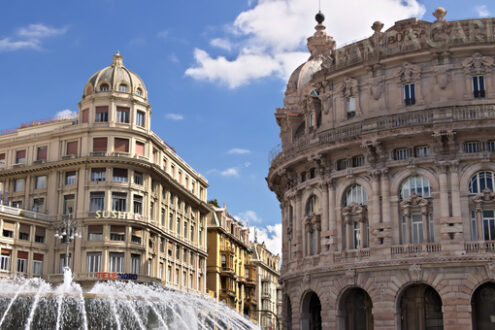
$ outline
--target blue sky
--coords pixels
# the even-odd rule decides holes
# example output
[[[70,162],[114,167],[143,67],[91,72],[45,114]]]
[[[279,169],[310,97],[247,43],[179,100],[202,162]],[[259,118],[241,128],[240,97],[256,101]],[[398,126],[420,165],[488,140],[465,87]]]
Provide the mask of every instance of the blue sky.
[[[0,109],[2,116],[0,130],[18,127],[22,122],[52,117],[64,110],[76,111],[86,81],[93,73],[110,64],[116,49],[123,55],[125,65],[142,77],[149,91],[149,101],[153,108],[152,127],[162,138],[175,148],[180,156],[209,180],[209,198],[217,198],[220,203],[226,202],[230,213],[262,229],[258,236],[277,252],[280,241],[280,208],[274,194],[268,190],[265,179],[268,169],[268,152],[279,143],[279,130],[273,115],[276,108],[283,106],[283,93],[289,73],[308,58],[305,41],[314,31],[314,15],[318,9],[318,0],[292,0],[140,1],[87,0],[83,1],[3,1],[0,12]],[[327,33],[335,37],[337,46],[372,35],[370,25],[376,20],[382,20],[387,28],[396,20],[414,16],[433,21],[432,11],[440,5],[448,10],[447,20],[493,16],[495,12],[495,4],[491,1],[351,0],[347,1],[321,0],[322,11],[326,14]]]

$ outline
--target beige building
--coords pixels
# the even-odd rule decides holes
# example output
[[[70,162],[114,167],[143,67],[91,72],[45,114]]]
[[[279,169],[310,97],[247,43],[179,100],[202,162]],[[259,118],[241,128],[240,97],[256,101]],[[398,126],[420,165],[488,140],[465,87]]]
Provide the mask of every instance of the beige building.
[[[265,243],[259,243],[252,243],[253,254],[251,258],[250,263],[255,266],[257,275],[256,298],[259,303],[257,317],[258,323],[262,329],[272,330],[281,329],[282,313],[282,294],[279,282],[280,274],[280,256],[272,253],[267,249]]]
[[[212,210],[208,219],[207,236],[208,251],[207,264],[207,285],[208,293],[215,299],[224,303],[238,312],[254,320],[258,320],[257,308],[258,310],[258,299],[256,288],[257,279],[256,268],[250,261],[253,252],[250,245],[249,238],[249,229],[245,227],[228,213],[226,205],[221,208],[210,203]]]
[[[495,19],[489,18],[447,22],[444,9],[434,11],[434,23],[413,18],[399,21],[385,31],[381,22],[374,22],[371,37],[337,49],[333,38],[326,34],[322,15],[318,13],[316,31],[308,40],[310,59],[294,71],[288,82],[283,105],[274,115],[280,127],[281,149],[272,162],[267,181],[281,203],[283,226],[283,262],[281,279],[284,297],[284,329],[446,329],[493,329],[495,310],[495,160]]]
[[[87,284],[103,279],[132,279],[142,282],[155,282],[184,291],[206,293],[206,219],[209,209],[206,203],[208,185],[206,180],[178,156],[176,152],[151,130],[151,107],[148,103],[148,92],[142,80],[134,73],[124,67],[121,56],[117,52],[111,65],[97,72],[86,82],[77,118],[35,122],[23,125],[17,129],[2,132],[0,139],[0,191],[3,203],[0,207],[0,277],[15,274],[26,276],[40,276],[51,282],[61,281],[66,246],[54,237],[56,224],[70,214],[79,224],[78,232],[83,236],[74,240],[70,247],[70,264],[76,281]]]

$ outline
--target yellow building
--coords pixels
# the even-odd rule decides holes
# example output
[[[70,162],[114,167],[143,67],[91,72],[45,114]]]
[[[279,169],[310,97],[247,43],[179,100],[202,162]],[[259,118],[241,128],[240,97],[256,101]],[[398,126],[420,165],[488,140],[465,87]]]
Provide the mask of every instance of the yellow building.
[[[65,245],[54,237],[56,224],[70,214],[80,225],[78,231],[82,237],[75,237],[69,249],[70,263],[76,281],[89,284],[102,279],[125,278],[143,282],[154,281],[184,291],[206,293],[206,217],[210,210],[206,203],[208,182],[178,156],[176,152],[150,129],[151,107],[148,103],[148,93],[141,78],[123,66],[121,57],[117,52],[111,65],[95,73],[85,85],[77,117],[27,123],[15,130],[3,131],[0,135],[0,192],[3,205],[0,205],[0,277],[15,274],[26,276],[40,276],[49,281],[61,281],[65,257]]]
[[[211,296],[233,308],[238,312],[251,318],[257,321],[256,274],[256,268],[250,262],[252,252],[249,241],[249,229],[245,227],[228,213],[225,205],[221,208],[211,204],[210,205],[213,209],[208,218],[207,239],[208,248],[207,269],[207,287],[208,291]]]

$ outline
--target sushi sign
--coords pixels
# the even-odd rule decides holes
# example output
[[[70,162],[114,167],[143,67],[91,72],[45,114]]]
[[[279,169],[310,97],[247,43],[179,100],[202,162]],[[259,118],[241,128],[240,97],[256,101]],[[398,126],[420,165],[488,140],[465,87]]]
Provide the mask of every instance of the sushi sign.
[[[97,272],[97,278],[103,280],[135,280],[139,279],[137,274],[127,273],[106,272],[105,272]]]

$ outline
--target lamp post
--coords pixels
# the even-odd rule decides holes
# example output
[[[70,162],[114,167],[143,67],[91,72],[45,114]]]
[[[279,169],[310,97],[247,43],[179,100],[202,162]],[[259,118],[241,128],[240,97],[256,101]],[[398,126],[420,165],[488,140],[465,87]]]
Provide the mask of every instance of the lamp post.
[[[64,274],[68,270],[70,270],[69,261],[69,251],[70,243],[76,238],[81,238],[82,236],[77,230],[80,225],[80,223],[72,218],[72,208],[69,208],[69,213],[67,216],[63,216],[61,221],[56,225],[56,229],[55,238],[59,239],[65,243],[65,259]]]

